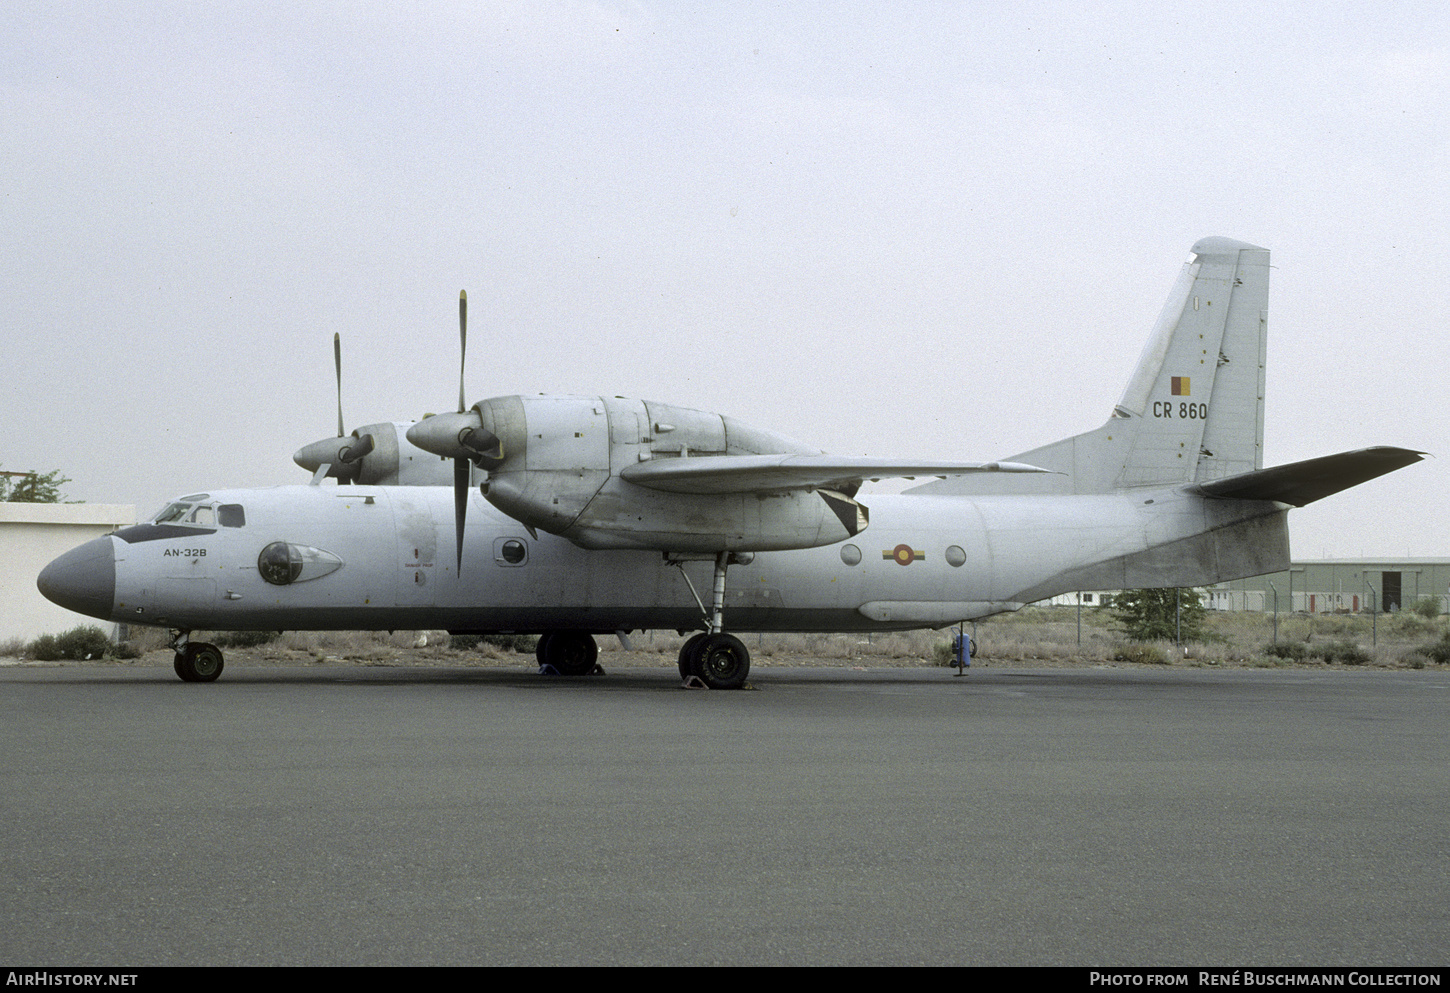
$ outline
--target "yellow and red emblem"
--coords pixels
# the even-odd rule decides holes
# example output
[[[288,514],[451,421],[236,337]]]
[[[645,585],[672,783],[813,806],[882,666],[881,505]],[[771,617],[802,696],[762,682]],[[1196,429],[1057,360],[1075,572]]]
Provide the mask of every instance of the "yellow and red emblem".
[[[909,544],[900,544],[889,550],[882,550],[883,559],[894,560],[898,565],[909,566],[913,561],[924,560],[925,556],[924,551],[912,549]]]
[[[1171,377],[1171,395],[1176,396],[1187,396],[1191,395],[1191,381],[1190,377],[1182,376]]]

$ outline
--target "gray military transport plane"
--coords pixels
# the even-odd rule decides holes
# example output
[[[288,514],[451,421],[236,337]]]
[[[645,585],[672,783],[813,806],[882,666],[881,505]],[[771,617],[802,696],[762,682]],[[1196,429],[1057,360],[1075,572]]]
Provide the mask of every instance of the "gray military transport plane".
[[[1121,399],[1103,427],[997,463],[927,463],[834,456],[730,418],[664,404],[609,397],[507,396],[465,407],[417,422],[370,426],[307,446],[295,458],[314,472],[313,485],[207,491],[179,497],[149,521],[98,538],[57,558],[38,576],[39,591],[61,606],[98,618],[172,629],[176,673],[186,681],[213,681],[224,667],[218,648],[189,640],[191,630],[396,629],[539,633],[538,661],[565,675],[595,670],[596,634],[644,629],[700,630],[680,651],[679,670],[713,688],[739,688],[748,674],[750,655],[735,631],[859,631],[943,627],[1074,590],[1205,585],[1288,567],[1287,511],[1420,460],[1421,453],[1382,446],[1262,470],[1268,250],[1220,237],[1195,244]],[[854,498],[864,479],[941,476],[898,495],[872,496],[869,509]],[[460,330],[466,346],[466,298],[460,298]]]

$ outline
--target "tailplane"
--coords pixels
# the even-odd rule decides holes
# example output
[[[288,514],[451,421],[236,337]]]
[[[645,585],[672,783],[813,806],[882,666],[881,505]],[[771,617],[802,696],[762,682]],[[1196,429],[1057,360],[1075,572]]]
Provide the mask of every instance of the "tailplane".
[[[1262,467],[1265,354],[1270,253],[1264,248],[1214,236],[1197,242],[1167,301],[1119,404],[1103,427],[1009,458],[1063,474],[1028,477],[959,477],[925,484],[908,492],[950,494],[1027,493],[1104,493],[1133,488],[1209,481],[1252,472]]]

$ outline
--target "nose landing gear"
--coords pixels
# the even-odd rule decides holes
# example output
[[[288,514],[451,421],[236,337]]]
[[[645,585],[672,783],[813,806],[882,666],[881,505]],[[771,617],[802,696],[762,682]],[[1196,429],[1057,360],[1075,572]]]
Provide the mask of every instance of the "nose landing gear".
[[[205,643],[193,643],[188,640],[189,632],[177,632],[171,643],[174,653],[174,670],[179,678],[187,682],[214,682],[222,673],[224,666],[223,654],[216,646]]]

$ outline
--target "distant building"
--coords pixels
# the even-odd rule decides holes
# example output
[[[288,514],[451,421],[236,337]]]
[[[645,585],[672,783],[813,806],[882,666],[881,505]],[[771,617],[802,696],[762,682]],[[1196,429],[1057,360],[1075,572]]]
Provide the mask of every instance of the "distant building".
[[[1276,591],[1280,611],[1327,613],[1392,612],[1408,608],[1424,597],[1436,597],[1442,612],[1450,612],[1450,559],[1408,558],[1307,560],[1294,562],[1288,571],[1209,586],[1208,606],[1228,609],[1273,611]]]
[[[1273,612],[1276,607],[1282,612],[1333,613],[1392,612],[1408,608],[1424,597],[1435,597],[1443,613],[1450,613],[1450,559],[1422,558],[1395,559],[1330,559],[1293,562],[1290,570],[1207,586],[1204,604],[1211,609]],[[1113,590],[1065,594],[1046,602],[1056,605],[1073,605],[1098,606]]]
[[[133,505],[0,503],[0,641],[19,637],[28,641],[44,633],[58,633],[83,624],[98,625],[113,635],[115,626],[61,608],[42,598],[36,586],[37,575],[52,559],[91,539],[137,521]]]

